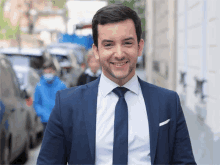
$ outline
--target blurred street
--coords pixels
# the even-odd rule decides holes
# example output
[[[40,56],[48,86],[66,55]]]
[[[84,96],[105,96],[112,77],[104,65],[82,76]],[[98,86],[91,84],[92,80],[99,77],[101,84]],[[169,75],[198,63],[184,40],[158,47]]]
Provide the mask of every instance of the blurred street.
[[[41,135],[48,121],[51,111],[55,104],[55,95],[57,91],[87,83],[96,79],[101,73],[99,62],[94,57],[92,46],[94,44],[92,30],[92,18],[99,9],[109,4],[120,3],[129,7],[137,13],[140,18],[142,31],[140,38],[144,40],[142,56],[137,58],[136,73],[143,80],[155,85],[178,92],[187,124],[194,154],[197,164],[202,165],[213,164],[220,165],[220,93],[220,62],[220,39],[219,35],[220,23],[220,0],[89,0],[0,0],[0,127],[0,164],[19,164],[32,165],[36,163],[42,142]]]

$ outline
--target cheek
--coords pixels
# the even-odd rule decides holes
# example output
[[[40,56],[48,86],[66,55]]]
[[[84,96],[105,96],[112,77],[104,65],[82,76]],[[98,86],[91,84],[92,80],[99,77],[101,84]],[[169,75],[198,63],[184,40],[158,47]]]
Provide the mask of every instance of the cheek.
[[[133,61],[137,60],[138,56],[138,54],[137,50],[127,50],[126,53],[126,57],[131,61]]]
[[[111,58],[112,54],[112,52],[111,51],[103,50],[104,51],[100,51],[100,56],[99,57],[101,61],[106,61]]]
[[[140,52],[136,49],[131,49],[129,54],[134,57],[138,57],[138,53]]]
[[[99,52],[99,58],[101,62],[106,61],[108,61],[112,58],[114,58],[114,51],[110,50],[100,49]],[[124,51],[126,55],[125,56],[131,60],[133,60],[137,59],[139,51],[137,50],[139,49],[131,48],[125,48]]]

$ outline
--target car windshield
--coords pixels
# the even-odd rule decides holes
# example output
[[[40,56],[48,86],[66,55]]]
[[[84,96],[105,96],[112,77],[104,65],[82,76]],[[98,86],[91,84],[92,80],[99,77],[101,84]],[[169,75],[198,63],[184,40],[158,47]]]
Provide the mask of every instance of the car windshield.
[[[13,68],[19,81],[21,89],[25,88],[27,85],[27,75],[28,73],[26,67],[20,66],[21,65],[17,66],[19,65],[14,65]]]
[[[8,58],[13,66],[16,65],[25,66],[29,66],[30,62],[30,58],[27,56],[8,55]]]
[[[58,55],[64,54],[62,55],[69,53],[67,52],[72,52],[75,56],[78,64],[81,64],[83,61],[84,57],[86,53],[86,51],[84,47],[76,44],[53,44],[49,46],[48,45],[48,49],[52,55],[55,54],[60,54]],[[57,53],[58,52],[60,53]]]
[[[16,71],[16,74],[19,81],[21,87],[25,86],[25,73],[20,72]]]
[[[35,69],[40,69],[42,68],[43,60],[43,56],[37,56],[27,55],[11,54],[7,54],[8,57],[12,64],[13,65],[28,66],[29,66]]]
[[[68,57],[67,56],[59,55],[54,55],[54,54],[51,56],[55,56],[60,64],[60,62],[68,61]]]

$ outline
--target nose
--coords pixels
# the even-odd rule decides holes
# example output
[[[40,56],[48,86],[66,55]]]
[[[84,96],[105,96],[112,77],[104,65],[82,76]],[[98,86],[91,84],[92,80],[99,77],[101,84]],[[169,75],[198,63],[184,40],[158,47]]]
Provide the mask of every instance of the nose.
[[[125,54],[123,49],[122,46],[118,45],[116,48],[115,55],[116,58],[121,59],[123,58]]]

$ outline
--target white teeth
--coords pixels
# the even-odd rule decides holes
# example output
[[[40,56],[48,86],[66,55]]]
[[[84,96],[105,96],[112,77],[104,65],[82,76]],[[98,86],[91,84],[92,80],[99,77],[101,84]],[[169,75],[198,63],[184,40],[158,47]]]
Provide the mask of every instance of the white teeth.
[[[120,66],[125,65],[128,61],[127,62],[117,63],[109,62],[112,64],[116,66]]]
[[[126,63],[119,63],[121,64],[116,64],[116,66],[121,66],[125,64]]]

